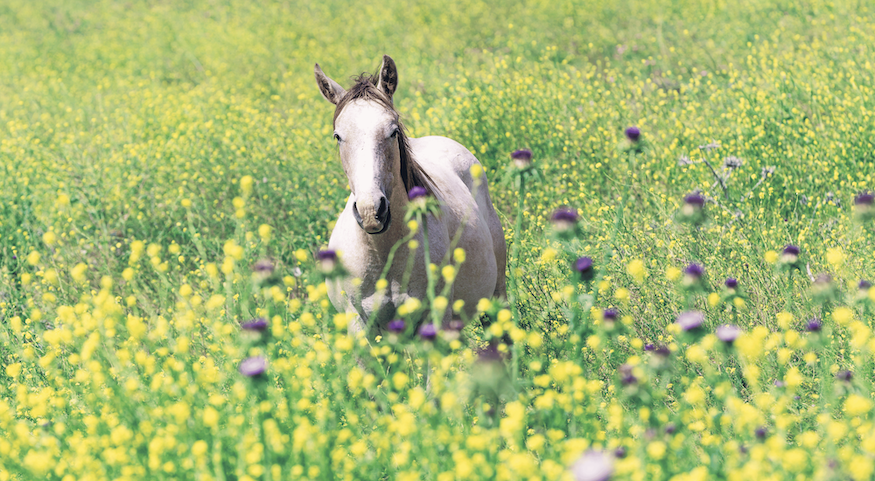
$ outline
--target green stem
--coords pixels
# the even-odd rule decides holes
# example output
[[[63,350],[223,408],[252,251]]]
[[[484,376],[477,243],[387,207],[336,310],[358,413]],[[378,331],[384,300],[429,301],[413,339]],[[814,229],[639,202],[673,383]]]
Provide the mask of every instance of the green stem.
[[[434,308],[435,291],[434,278],[431,268],[431,264],[427,218],[421,214],[417,214],[417,221],[421,226],[423,234],[423,242],[425,266],[427,281],[427,295],[429,303],[429,311],[432,318],[432,323],[435,325],[436,329],[440,329],[440,320]]]
[[[517,177],[517,189],[519,193],[520,199],[514,231],[514,237],[510,259],[512,260],[511,264],[510,275],[511,286],[508,290],[508,300],[511,307],[514,328],[519,326],[520,315],[517,300],[517,294],[518,286],[516,270],[519,263],[519,252],[520,234],[522,229],[523,213],[525,209],[525,180],[524,175],[521,171]],[[512,348],[512,379],[516,381],[519,371],[519,357],[518,346],[515,342]]]

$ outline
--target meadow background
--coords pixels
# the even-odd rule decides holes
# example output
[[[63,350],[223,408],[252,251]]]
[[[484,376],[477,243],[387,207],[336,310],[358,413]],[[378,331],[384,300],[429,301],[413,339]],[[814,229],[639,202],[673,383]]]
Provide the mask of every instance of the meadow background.
[[[873,291],[859,281],[875,273],[872,208],[854,204],[858,194],[875,186],[872,134],[875,9],[865,1],[568,1],[266,2],[193,0],[174,2],[9,1],[0,5],[0,262],[0,480],[63,479],[439,479],[679,479],[870,479],[875,471]],[[510,271],[518,283],[515,306],[482,303],[493,324],[424,341],[411,331],[369,342],[346,336],[347,319],[330,308],[313,254],[323,247],[348,193],[330,128],[333,109],[318,93],[312,72],[314,62],[342,84],[352,75],[375,70],[383,53],[395,58],[401,80],[394,100],[413,136],[445,134],[477,154],[492,182],[491,194],[516,256]],[[510,152],[531,148],[538,173],[518,192]],[[706,200],[702,225],[682,223],[685,196],[698,190]],[[571,237],[556,234],[549,216],[564,205],[580,213]],[[490,340],[514,339],[506,364],[478,351]],[[268,359],[266,374],[250,378],[237,371],[241,361],[255,355]],[[674,321],[685,310],[704,313],[703,327],[685,332]],[[598,277],[584,283],[573,266],[579,255],[593,258]],[[721,324],[736,324],[744,333],[731,345],[712,334]],[[634,124],[642,131],[641,142],[631,146],[623,131]],[[240,327],[257,317],[268,320],[264,332]],[[798,260],[781,253],[788,243],[800,247]],[[704,265],[705,276],[690,276],[687,265]],[[604,317],[605,308],[620,312],[614,323]]]

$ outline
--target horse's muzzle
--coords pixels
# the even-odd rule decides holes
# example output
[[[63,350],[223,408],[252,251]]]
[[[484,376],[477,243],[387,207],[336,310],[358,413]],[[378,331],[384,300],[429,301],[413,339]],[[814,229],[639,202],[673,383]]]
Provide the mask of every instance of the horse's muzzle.
[[[374,214],[372,220],[377,222],[364,222],[355,202],[353,204],[353,216],[361,228],[366,232],[371,235],[384,233],[387,230],[391,222],[391,213],[388,201],[385,197],[381,197],[378,208]]]

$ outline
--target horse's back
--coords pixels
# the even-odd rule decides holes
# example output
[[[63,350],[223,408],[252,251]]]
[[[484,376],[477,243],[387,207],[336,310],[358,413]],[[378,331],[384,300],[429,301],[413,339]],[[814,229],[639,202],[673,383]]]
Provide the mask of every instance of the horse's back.
[[[479,162],[469,150],[459,143],[449,138],[438,136],[429,136],[409,139],[415,160],[426,172],[431,174],[436,170],[442,171],[446,169],[450,171],[465,184],[469,191],[473,191],[473,179],[470,172],[471,167]],[[445,179],[432,177],[437,183]]]

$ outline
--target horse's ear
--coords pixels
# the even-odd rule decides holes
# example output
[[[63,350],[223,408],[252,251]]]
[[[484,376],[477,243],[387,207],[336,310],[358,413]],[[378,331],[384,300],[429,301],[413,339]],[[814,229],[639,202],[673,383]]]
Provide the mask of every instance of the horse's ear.
[[[337,104],[346,92],[338,83],[325,75],[317,63],[314,70],[316,80],[321,93],[324,98],[333,104]]]
[[[392,58],[387,55],[384,55],[379,75],[378,82],[376,87],[387,95],[391,99],[398,85],[398,76],[395,63]]]

